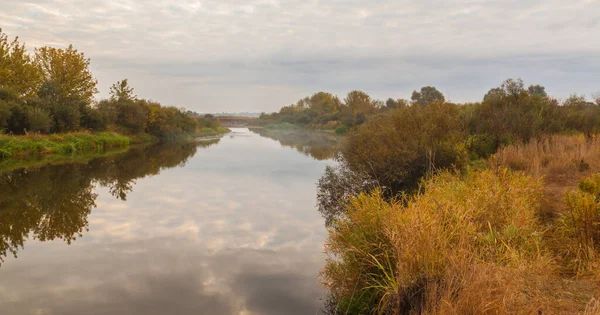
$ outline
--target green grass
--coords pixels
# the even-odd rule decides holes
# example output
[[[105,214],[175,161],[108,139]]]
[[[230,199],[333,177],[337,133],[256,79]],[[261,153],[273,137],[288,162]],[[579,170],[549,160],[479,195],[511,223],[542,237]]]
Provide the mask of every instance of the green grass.
[[[19,136],[9,135],[0,135],[0,160],[11,159],[24,159],[42,157],[54,155],[70,156],[93,152],[103,152],[110,149],[115,149],[128,147],[130,143],[130,138],[125,136],[110,132],[104,132],[95,134],[84,132],[76,132],[72,133],[47,135],[33,134]]]
[[[195,137],[214,136],[224,134],[229,132],[231,131],[227,128],[222,127],[218,126],[217,129],[210,128],[206,127],[202,128],[195,133],[194,135]]]
[[[268,125],[264,128],[269,129],[286,130],[295,129],[299,129],[300,127],[296,125],[290,123],[284,122],[285,123],[273,124]]]

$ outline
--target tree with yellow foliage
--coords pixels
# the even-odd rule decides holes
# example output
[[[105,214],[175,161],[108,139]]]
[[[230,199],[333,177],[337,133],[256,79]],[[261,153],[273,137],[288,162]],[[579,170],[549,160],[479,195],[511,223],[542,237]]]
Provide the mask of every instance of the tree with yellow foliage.
[[[61,100],[74,99],[81,100],[91,104],[94,94],[98,93],[97,87],[97,81],[93,76],[89,68],[90,64],[90,60],[84,56],[85,55],[72,47],[74,46],[70,45],[65,49],[50,47],[44,47],[36,49],[35,62],[39,66],[45,82],[52,82],[58,87]]]
[[[9,41],[7,36],[0,27],[0,87],[9,88],[15,92],[20,96],[34,96],[41,83],[41,73],[30,56],[27,52],[24,44],[20,44],[17,36],[13,41]]]

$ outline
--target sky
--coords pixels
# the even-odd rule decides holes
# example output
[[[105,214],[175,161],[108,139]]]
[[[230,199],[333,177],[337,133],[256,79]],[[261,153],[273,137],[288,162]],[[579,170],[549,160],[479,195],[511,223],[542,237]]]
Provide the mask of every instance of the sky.
[[[551,96],[562,100],[573,93],[590,95],[600,91],[600,0],[423,0],[419,1],[299,0],[180,0],[0,0],[0,26],[10,37],[19,36],[29,49],[44,46],[65,47],[72,44],[90,58],[92,70],[99,82],[97,98],[107,97],[111,83],[127,78],[138,96],[202,112],[273,111],[319,91],[331,92],[342,98],[351,90],[360,89],[378,99],[409,98],[412,90],[428,85],[435,86],[454,102],[479,101],[486,92],[508,78],[521,77],[527,84],[543,84]]]

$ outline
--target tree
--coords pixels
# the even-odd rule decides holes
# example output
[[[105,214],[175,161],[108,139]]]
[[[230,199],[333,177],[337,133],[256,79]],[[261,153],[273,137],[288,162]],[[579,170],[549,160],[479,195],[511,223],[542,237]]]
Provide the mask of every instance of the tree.
[[[82,113],[86,111],[89,106],[84,100],[74,97],[63,98],[61,95],[61,87],[54,81],[45,81],[40,88],[37,99],[32,102],[35,106],[45,109],[50,113],[54,121],[54,132],[66,132],[78,130],[81,125],[81,119]]]
[[[0,29],[0,87],[4,87],[9,88],[16,92],[19,96],[33,96],[39,86],[41,79],[41,74],[32,59],[27,53],[24,44],[19,44],[17,36],[12,42],[8,42],[8,36]]]
[[[397,106],[397,104],[395,100],[391,98],[389,98],[386,102],[385,104],[387,108],[396,108]]]
[[[97,81],[93,76],[89,68],[90,64],[90,60],[85,58],[84,54],[79,52],[71,45],[66,49],[59,49],[51,47],[43,47],[36,50],[35,60],[41,69],[44,80],[52,82],[57,86],[59,96],[61,100],[72,99],[77,99],[82,100],[89,104],[92,102],[94,94],[98,92],[97,87]]]
[[[537,93],[531,93],[525,89],[522,79],[507,79],[499,87],[491,89],[485,96],[481,104],[472,105],[473,109],[469,111],[470,115],[468,124],[472,133],[484,136],[493,142],[494,147],[504,144],[516,142],[526,142],[533,138],[542,136],[558,130],[559,126],[558,111],[558,105],[556,101],[547,97],[540,97],[539,92],[544,88],[535,87],[531,90]]]
[[[136,99],[137,97],[133,92],[133,88],[128,86],[128,79],[123,79],[125,80],[119,81],[111,86],[110,89],[111,101],[131,101]]]
[[[376,112],[377,108],[375,103],[367,93],[357,90],[355,90],[348,93],[344,101],[351,111],[355,116],[359,114],[370,114]]]
[[[319,113],[334,113],[340,110],[341,101],[335,96],[330,93],[322,92],[318,92],[311,96],[308,102],[310,105],[310,109],[314,110]],[[300,102],[296,104],[297,106]]]
[[[347,136],[341,148],[342,161],[351,171],[361,174],[367,174],[370,179],[376,182],[393,195],[402,190],[416,187],[419,179],[425,174],[454,165],[463,165],[463,153],[459,149],[463,134],[458,107],[449,103],[435,102],[425,106],[413,106],[400,108],[387,115],[374,117]]]
[[[530,95],[537,95],[543,97],[547,97],[547,94],[545,90],[545,87],[540,85],[531,85],[528,87],[528,91]]]
[[[430,86],[426,86],[421,88],[420,92],[413,91],[411,98],[413,104],[427,105],[433,102],[438,101],[444,102],[445,98],[443,94],[434,87]]]

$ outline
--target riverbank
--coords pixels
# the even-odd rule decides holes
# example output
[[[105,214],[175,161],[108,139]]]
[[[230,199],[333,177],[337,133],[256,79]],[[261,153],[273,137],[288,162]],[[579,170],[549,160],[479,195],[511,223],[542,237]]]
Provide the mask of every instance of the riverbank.
[[[439,314],[487,313],[506,314],[598,314],[600,307],[598,300],[600,213],[598,198],[600,194],[600,140],[579,135],[555,135],[550,138],[535,139],[527,143],[505,146],[489,158],[489,163],[480,169],[469,168],[463,172],[443,171],[421,182],[420,192],[401,200],[389,200],[377,189],[359,194],[348,202],[345,214],[334,220],[326,242],[327,263],[321,278],[331,294],[332,313],[343,311],[349,314],[375,313],[392,314],[416,313]]]
[[[0,135],[0,159],[23,159],[48,156],[53,155],[74,155],[92,152],[102,152],[111,149],[125,148],[132,143],[140,143],[151,141],[153,137],[130,137],[111,132],[92,133],[86,132],[75,132],[71,133],[44,135],[39,134],[17,135]]]
[[[91,133],[87,132],[75,132],[71,133],[43,135],[39,134],[17,135],[0,135],[0,172],[8,171],[19,168],[52,164],[85,162],[93,158],[124,152],[132,146],[146,145],[163,141],[159,138],[147,134],[129,135],[124,135],[114,132]],[[191,134],[181,134],[173,138],[165,139],[169,141],[181,142],[216,139],[229,132],[229,129],[221,128],[217,131],[212,129],[205,128]]]

